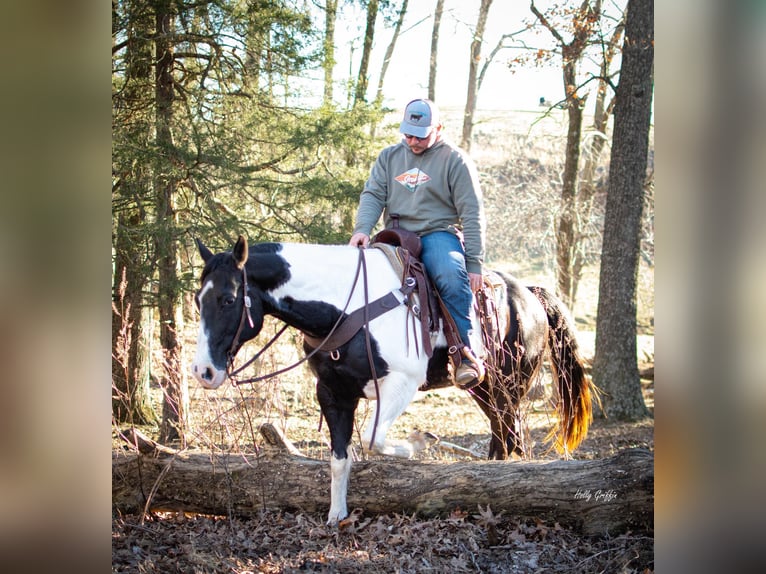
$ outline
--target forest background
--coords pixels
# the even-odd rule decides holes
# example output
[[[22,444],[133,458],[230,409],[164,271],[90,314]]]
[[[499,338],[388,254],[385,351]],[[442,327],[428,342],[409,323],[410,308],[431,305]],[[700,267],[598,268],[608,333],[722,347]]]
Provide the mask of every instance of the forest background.
[[[134,1],[113,3],[113,320],[112,335],[113,411],[116,424],[152,424],[157,416],[148,399],[151,379],[164,391],[159,441],[183,440],[189,407],[184,326],[195,319],[191,296],[199,269],[194,247],[195,237],[216,249],[228,248],[232,237],[244,232],[251,241],[286,240],[345,244],[351,230],[358,197],[377,151],[398,139],[395,118],[409,99],[428,96],[443,107],[447,132],[467,150],[480,145],[491,154],[475,158],[483,177],[489,223],[487,261],[490,266],[512,255],[518,261],[554,262],[558,292],[573,307],[584,268],[599,260],[608,183],[606,153],[625,26],[624,7],[614,3],[531,4],[528,13],[486,0],[475,5],[435,3],[430,11],[420,2],[411,14],[408,2],[163,2]],[[622,292],[603,299],[618,302],[600,316],[617,318],[604,341],[628,341],[603,353],[604,377],[596,383],[606,391],[608,415],[636,419],[648,414],[641,396],[636,358],[636,285],[640,255],[653,266],[653,163],[647,173],[649,115],[631,131],[644,134],[643,141],[612,152],[638,166],[638,176],[615,186],[612,201],[628,211],[614,216],[627,240],[612,249],[625,264],[605,286],[619,285]],[[650,114],[653,58],[650,52],[643,77],[646,114]],[[561,75],[558,94],[532,96],[553,87],[526,70],[539,69],[539,78],[550,78],[557,67]],[[477,109],[484,92],[504,107]],[[449,107],[461,90],[465,92],[464,108]],[[462,46],[465,75],[454,64]],[[373,85],[372,62],[380,62],[376,89]],[[586,124],[585,109],[590,100],[593,109]],[[652,51],[650,15],[647,44]]]
[[[105,3],[86,1],[65,4],[33,1],[6,7],[3,41],[7,55],[4,78],[14,85],[2,93],[5,114],[3,162],[7,195],[2,215],[3,265],[2,301],[7,364],[3,421],[14,438],[4,442],[3,535],[10,555],[45,564],[106,562],[109,558],[108,529],[110,465],[103,453],[112,446],[107,433],[92,433],[92,429],[111,425],[104,405],[112,391],[103,384],[110,370],[109,316],[102,301],[110,296],[111,257],[108,239],[111,205],[103,191],[110,176],[111,104],[106,104],[106,43],[113,41],[107,27],[112,14]],[[758,214],[762,214],[762,156],[763,126],[756,121],[764,99],[762,12],[755,3],[680,2],[658,4],[657,26],[662,54],[655,65],[663,86],[660,97],[664,130],[659,137],[666,163],[657,178],[674,191],[662,197],[662,322],[665,377],[678,383],[667,388],[665,400],[663,441],[687,449],[681,465],[658,466],[658,483],[684,487],[658,490],[666,504],[657,521],[665,534],[662,556],[695,564],[701,572],[735,555],[721,551],[733,544],[747,557],[761,496],[755,487],[764,473],[763,461],[751,459],[762,424],[762,331],[750,328],[764,310],[752,286],[762,284],[764,237]],[[712,450],[728,453],[726,466],[706,455]],[[32,552],[43,535],[54,552]],[[713,354],[708,343],[724,330]],[[740,422],[732,428],[722,426],[727,418]],[[757,482],[734,481],[732,476],[750,477]]]
[[[545,278],[551,269],[556,291],[574,308],[582,278],[604,258],[597,287],[588,287],[590,321],[597,317],[593,379],[604,392],[604,413],[616,420],[639,420],[651,415],[640,381],[637,354],[639,266],[646,270],[640,321],[644,334],[653,335],[653,154],[650,150],[653,83],[653,2],[632,0],[627,11],[617,2],[531,3],[526,12],[487,0],[475,3],[425,2],[385,2],[180,2],[137,0],[113,3],[113,274],[112,369],[115,441],[137,425],[167,446],[247,449],[257,422],[276,416],[284,429],[305,448],[316,442],[298,429],[313,403],[302,382],[312,377],[303,369],[281,379],[279,386],[254,389],[240,399],[189,394],[187,358],[194,343],[195,309],[192,298],[200,268],[194,242],[198,237],[215,250],[228,249],[234,236],[243,232],[250,241],[348,242],[359,195],[378,150],[400,139],[396,129],[403,106],[414,97],[429,97],[442,107],[447,134],[473,155],[479,168],[488,220],[487,265]],[[290,338],[259,362],[258,369],[285,362],[297,344]],[[115,544],[127,542],[122,519],[115,522]],[[651,422],[648,435],[627,442],[652,447]],[[558,90],[541,79],[553,77],[558,70]],[[639,563],[644,568],[652,560],[643,549]],[[137,557],[120,553],[128,568]],[[478,106],[484,93],[494,106]],[[222,412],[220,400],[235,402]]]

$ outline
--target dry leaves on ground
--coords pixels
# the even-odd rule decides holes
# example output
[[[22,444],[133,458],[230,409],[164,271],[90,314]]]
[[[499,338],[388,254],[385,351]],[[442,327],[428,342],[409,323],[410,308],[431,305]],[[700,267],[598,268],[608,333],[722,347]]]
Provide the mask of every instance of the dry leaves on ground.
[[[446,519],[420,520],[413,516],[391,515],[368,517],[357,509],[340,529],[326,526],[322,517],[303,513],[265,513],[253,520],[167,513],[152,515],[142,522],[139,517],[127,516],[113,520],[113,572],[126,573],[280,573],[303,572],[345,573],[469,572],[503,573],[512,572],[606,572],[645,573],[653,570],[653,538],[626,534],[618,537],[587,540],[558,525],[539,522],[518,522],[509,517],[495,516],[488,506],[472,512],[455,511]]]

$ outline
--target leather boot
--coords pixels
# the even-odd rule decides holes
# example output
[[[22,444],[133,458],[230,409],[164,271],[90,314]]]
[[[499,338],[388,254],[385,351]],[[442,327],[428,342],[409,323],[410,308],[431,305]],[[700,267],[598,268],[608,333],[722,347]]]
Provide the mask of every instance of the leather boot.
[[[462,351],[464,357],[457,369],[456,369],[454,378],[456,386],[464,390],[471,389],[483,381],[485,374],[485,370],[482,362],[474,356],[470,348],[464,347]]]

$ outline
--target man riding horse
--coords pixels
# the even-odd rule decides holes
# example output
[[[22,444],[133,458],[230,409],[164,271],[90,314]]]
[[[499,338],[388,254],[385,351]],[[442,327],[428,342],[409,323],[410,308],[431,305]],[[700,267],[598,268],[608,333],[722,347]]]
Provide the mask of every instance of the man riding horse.
[[[400,127],[404,140],[381,151],[361,194],[354,230],[349,245],[367,247],[372,230],[382,213],[388,229],[396,216],[402,228],[416,233],[421,238],[422,248],[420,258],[455,324],[462,343],[462,360],[455,370],[454,383],[465,390],[481,383],[485,373],[483,365],[472,350],[481,347],[470,340],[474,337],[470,316],[473,294],[483,288],[482,269],[485,247],[485,219],[477,167],[466,152],[445,139],[436,104],[428,100],[416,99],[407,104]]]

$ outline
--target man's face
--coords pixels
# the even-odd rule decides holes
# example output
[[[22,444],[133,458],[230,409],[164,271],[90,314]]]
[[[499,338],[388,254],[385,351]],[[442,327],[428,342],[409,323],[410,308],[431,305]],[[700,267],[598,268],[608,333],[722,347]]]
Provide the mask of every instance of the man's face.
[[[403,134],[403,138],[410,149],[414,154],[419,155],[425,152],[425,151],[436,143],[440,129],[440,126],[434,126],[425,137],[421,138],[407,134]]]

